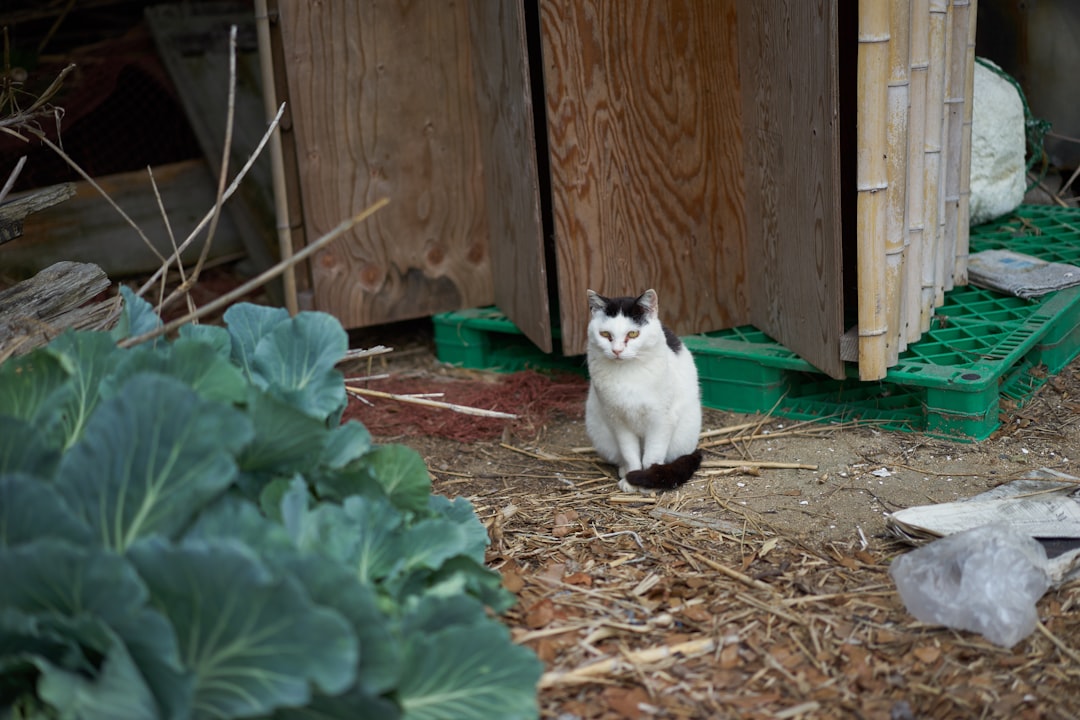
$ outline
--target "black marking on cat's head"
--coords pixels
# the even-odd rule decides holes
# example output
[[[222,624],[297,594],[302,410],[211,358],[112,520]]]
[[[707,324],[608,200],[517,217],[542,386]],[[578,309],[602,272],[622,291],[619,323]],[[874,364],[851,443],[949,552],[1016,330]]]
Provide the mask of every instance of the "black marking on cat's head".
[[[673,353],[678,353],[683,346],[683,344],[679,338],[671,329],[666,326],[663,326],[663,330],[667,346]]]
[[[657,297],[655,291],[650,289],[638,297],[620,297],[608,298],[588,289],[590,309],[594,312],[600,311],[611,317],[622,315],[630,319],[637,325],[643,325],[657,316]]]

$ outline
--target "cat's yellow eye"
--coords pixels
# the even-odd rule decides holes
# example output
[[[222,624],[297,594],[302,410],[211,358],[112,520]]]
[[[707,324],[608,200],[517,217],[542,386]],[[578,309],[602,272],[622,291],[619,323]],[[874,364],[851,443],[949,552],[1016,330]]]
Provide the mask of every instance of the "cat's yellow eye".
[[[629,339],[633,339],[639,336],[639,331],[634,330],[627,333],[627,338]]]
[[[612,335],[610,332],[606,331],[601,331],[603,332],[600,332],[601,337],[610,341],[612,339]]]

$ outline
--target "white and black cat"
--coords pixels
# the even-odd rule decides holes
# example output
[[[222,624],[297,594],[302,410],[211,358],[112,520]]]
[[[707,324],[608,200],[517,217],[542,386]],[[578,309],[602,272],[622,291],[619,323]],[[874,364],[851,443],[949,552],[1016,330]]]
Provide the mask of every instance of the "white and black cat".
[[[606,298],[589,289],[588,296],[591,317],[588,327],[588,362],[590,385],[586,406],[586,430],[599,456],[618,467],[620,490],[640,492],[677,487],[686,482],[700,466],[701,454],[697,447],[702,418],[697,372],[692,355],[674,333],[659,321],[657,292],[650,289],[638,297]]]

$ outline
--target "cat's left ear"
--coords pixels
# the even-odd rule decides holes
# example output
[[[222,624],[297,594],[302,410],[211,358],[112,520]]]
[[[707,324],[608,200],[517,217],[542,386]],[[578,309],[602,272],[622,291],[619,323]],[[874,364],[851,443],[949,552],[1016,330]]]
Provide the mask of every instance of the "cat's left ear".
[[[593,312],[601,312],[605,311],[607,303],[606,299],[602,296],[590,289],[587,290],[590,310]]]
[[[636,303],[646,310],[646,316],[653,318],[658,317],[658,297],[655,289],[647,289],[642,295],[638,297]]]

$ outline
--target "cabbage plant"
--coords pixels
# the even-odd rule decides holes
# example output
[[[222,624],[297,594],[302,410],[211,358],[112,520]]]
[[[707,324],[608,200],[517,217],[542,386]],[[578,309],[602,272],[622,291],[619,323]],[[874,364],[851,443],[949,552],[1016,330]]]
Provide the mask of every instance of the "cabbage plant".
[[[346,400],[343,379],[334,367],[347,348],[346,333],[332,316],[241,304],[228,309],[225,327],[186,326],[176,338],[123,348],[116,343],[160,324],[149,305],[125,290],[125,311],[113,332],[68,332],[43,348],[0,364],[0,717],[109,719],[260,718],[478,719],[535,717],[540,663],[529,650],[515,645],[497,617],[513,600],[483,563],[487,534],[467,501],[432,495],[426,465],[415,452],[401,445],[376,446],[361,423],[340,423]]]

